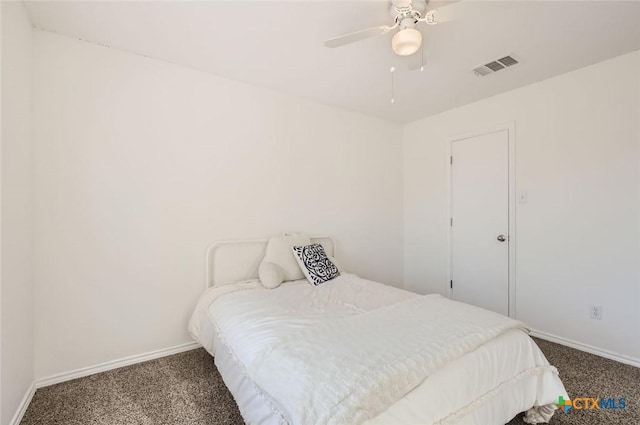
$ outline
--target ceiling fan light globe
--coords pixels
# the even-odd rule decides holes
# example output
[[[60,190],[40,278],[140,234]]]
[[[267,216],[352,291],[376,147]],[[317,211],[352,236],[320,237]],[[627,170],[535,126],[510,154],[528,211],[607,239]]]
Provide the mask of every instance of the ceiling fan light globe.
[[[401,56],[409,56],[415,53],[420,49],[422,42],[422,33],[414,28],[406,28],[397,32],[392,39],[392,48],[395,54]]]

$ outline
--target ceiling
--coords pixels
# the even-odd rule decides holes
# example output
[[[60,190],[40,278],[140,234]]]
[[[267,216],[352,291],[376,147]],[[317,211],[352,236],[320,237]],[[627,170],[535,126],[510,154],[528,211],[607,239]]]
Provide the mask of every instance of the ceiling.
[[[408,70],[408,60],[393,56],[390,46],[391,34],[332,49],[323,46],[325,40],[355,30],[391,23],[388,3],[384,1],[148,1],[134,2],[112,1],[26,1],[26,7],[35,27],[209,72],[221,76],[299,96],[337,107],[398,122],[408,122],[622,54],[640,49],[640,1],[493,1],[463,0],[465,13],[456,21],[433,26],[423,25],[425,68],[423,72]],[[511,54],[522,63],[485,77],[476,77],[471,69],[507,54]],[[395,103],[391,104],[391,79],[389,68],[395,65]],[[429,8],[444,4],[431,2]]]

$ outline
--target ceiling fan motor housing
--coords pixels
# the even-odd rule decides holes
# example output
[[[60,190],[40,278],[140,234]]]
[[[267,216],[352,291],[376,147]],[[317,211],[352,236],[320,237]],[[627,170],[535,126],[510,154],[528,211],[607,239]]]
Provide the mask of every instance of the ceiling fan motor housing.
[[[418,22],[417,19],[412,16],[408,16],[401,19],[399,23],[400,30],[403,30],[409,28],[414,28]]]
[[[404,17],[417,15],[418,18],[425,15],[428,0],[392,0],[390,8],[390,13],[394,20],[400,22],[402,19]]]

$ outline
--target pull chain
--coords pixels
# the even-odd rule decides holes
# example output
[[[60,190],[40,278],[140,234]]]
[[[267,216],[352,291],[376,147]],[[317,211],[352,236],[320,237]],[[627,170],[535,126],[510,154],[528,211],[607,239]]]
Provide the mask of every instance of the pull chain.
[[[391,101],[390,99],[391,104],[394,104],[395,102],[395,97],[394,99],[395,94],[394,89],[394,76],[396,68],[393,66],[390,67],[391,85]]]

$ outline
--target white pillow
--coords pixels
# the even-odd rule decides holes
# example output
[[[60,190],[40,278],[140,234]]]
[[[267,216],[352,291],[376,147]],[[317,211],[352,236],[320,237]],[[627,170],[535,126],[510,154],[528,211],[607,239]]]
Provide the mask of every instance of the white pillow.
[[[284,274],[282,268],[275,264],[270,262],[264,262],[264,261],[260,264],[259,271],[259,277],[261,282],[264,287],[269,289],[273,289],[277,287],[283,282],[284,278]]]
[[[287,281],[304,279],[305,277],[293,254],[292,247],[296,245],[309,245],[311,242],[309,237],[305,235],[283,235],[270,238],[266,250],[265,256],[259,268],[259,277],[264,286],[268,288],[274,288],[280,285],[283,281]],[[270,262],[273,265],[265,265]]]

